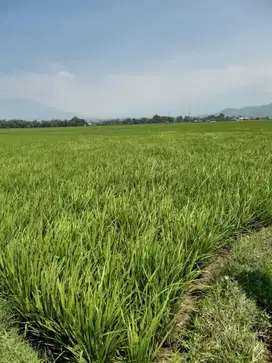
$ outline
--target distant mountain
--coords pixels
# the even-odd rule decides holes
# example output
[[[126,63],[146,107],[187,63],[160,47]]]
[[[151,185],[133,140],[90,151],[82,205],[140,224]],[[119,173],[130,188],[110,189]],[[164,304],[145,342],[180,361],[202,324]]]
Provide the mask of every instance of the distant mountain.
[[[65,112],[54,107],[47,106],[43,104],[31,100],[17,99],[10,99],[0,98],[0,119],[13,119],[36,120],[40,120],[63,119],[70,119],[75,116],[73,113]]]
[[[238,115],[245,117],[265,117],[267,116],[272,117],[272,102],[271,104],[258,106],[252,106],[240,108],[226,108],[217,114],[222,113],[226,116],[233,117],[240,116]]]

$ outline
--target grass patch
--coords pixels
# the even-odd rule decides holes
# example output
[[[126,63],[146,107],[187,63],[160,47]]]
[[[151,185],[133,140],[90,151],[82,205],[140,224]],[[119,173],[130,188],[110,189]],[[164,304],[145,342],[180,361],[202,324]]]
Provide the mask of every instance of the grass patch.
[[[18,331],[14,327],[12,316],[8,304],[4,300],[0,299],[0,363],[45,363],[45,360],[39,358],[37,354],[33,350],[27,343],[24,338],[18,335]]]
[[[179,343],[181,352],[177,351],[169,361],[173,362],[208,363],[214,362],[219,363],[236,363],[240,362],[247,363],[263,363],[268,361],[271,340],[270,336],[271,332],[272,285],[272,227],[239,240],[230,254],[227,265],[222,271],[221,276],[211,287],[209,292],[205,298],[199,302],[197,309],[190,324],[180,337]]]

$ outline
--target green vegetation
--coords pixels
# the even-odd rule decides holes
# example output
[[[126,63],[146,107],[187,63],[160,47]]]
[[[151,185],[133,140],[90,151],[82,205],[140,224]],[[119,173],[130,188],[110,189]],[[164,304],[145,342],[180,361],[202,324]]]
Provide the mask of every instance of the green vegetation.
[[[0,302],[0,363],[41,363],[45,362],[41,359],[38,359],[37,354],[35,354],[22,338],[23,337],[19,337],[17,332],[13,326],[13,320],[11,312],[8,306],[7,302],[1,299]]]
[[[213,287],[209,296],[204,300],[199,309],[199,313],[195,318],[193,322],[193,330],[189,331],[186,342],[187,351],[180,355],[180,362],[200,363],[235,363],[239,362],[244,363],[264,363],[267,353],[267,349],[264,343],[256,338],[263,336],[268,330],[270,325],[268,316],[258,309],[255,302],[248,298],[243,290],[236,281],[221,279]],[[177,359],[175,363],[179,363]]]
[[[198,117],[180,116],[176,117],[155,115],[149,118],[148,117],[136,118],[113,119],[96,121],[89,121],[89,123],[85,120],[81,118],[75,117],[69,120],[54,119],[50,121],[37,121],[39,120],[30,121],[17,119],[5,120],[0,120],[0,129],[19,128],[40,128],[63,127],[86,126],[90,125],[95,126],[124,125],[155,124],[181,123],[204,122],[227,121],[231,121],[236,120],[236,116],[231,117],[225,116],[222,113],[218,115],[212,115],[205,117]],[[267,117],[263,119],[270,119]]]
[[[153,362],[162,344],[171,330],[173,319],[183,297],[216,250],[237,232],[271,219],[272,209],[272,125],[268,122],[230,123],[79,128],[32,130],[0,130],[0,219],[0,276],[1,286],[22,324],[28,328],[28,332],[49,345],[58,355],[64,348],[69,359],[79,362]]]
[[[221,272],[221,277],[215,281],[206,297],[200,301],[194,314],[190,325],[182,331],[175,343],[177,349],[171,362],[178,363],[184,362],[197,363],[234,363],[238,362],[249,363],[263,363],[272,358],[267,346],[271,344],[272,281],[272,232],[271,228],[238,240],[233,250],[228,257],[228,262]]]
[[[192,116],[179,116],[175,117],[169,116],[161,116],[156,114],[152,117],[148,118],[149,117],[135,118],[113,119],[101,121],[98,123],[101,125],[126,125],[149,124],[157,124],[180,123],[202,122],[217,121],[230,121],[235,119],[235,117],[225,117],[222,113],[218,115],[213,115],[200,117]]]
[[[54,119],[50,121],[37,121],[39,120],[30,121],[17,119],[5,120],[0,120],[0,129],[19,128],[40,128],[61,127],[68,127],[83,126],[87,126],[88,124],[85,120],[77,117],[73,117],[72,119],[68,120],[64,120]]]

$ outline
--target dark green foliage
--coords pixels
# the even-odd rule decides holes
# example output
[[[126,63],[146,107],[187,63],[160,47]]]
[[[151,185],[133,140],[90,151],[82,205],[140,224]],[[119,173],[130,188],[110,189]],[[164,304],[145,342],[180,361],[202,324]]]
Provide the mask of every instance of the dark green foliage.
[[[59,127],[80,126],[84,126],[89,124],[83,119],[75,117],[74,117],[70,120],[58,120],[44,121],[40,121],[34,120],[36,121],[16,120],[0,120],[0,129],[19,128],[40,128]]]
[[[49,121],[29,121],[16,119],[12,120],[0,120],[0,129],[17,128],[41,128],[58,127],[81,126],[95,125],[99,126],[114,125],[127,125],[150,124],[162,124],[185,123],[193,123],[217,121],[232,121],[234,118],[226,116],[226,118],[222,113],[218,115],[212,115],[205,117],[201,117],[179,116],[175,117],[154,115],[153,117],[149,118],[148,117],[136,118],[113,119],[88,122],[82,118],[74,117],[69,120],[60,120],[56,119]]]

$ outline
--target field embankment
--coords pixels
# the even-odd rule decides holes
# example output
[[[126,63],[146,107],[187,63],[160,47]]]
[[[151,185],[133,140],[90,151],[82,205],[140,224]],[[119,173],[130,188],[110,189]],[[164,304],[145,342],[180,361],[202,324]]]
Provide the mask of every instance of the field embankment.
[[[188,125],[141,126],[43,130],[0,131],[0,217],[2,222],[0,226],[0,275],[2,290],[6,293],[22,323],[27,324],[29,332],[53,347],[58,355],[63,348],[70,359],[80,362],[152,362],[170,330],[172,320],[179,307],[181,298],[188,290],[192,280],[198,276],[213,254],[230,237],[252,224],[270,220],[272,216],[272,124],[266,122]]]
[[[212,362],[221,363],[234,363],[238,362],[249,363],[267,363],[272,361],[271,346],[271,337],[272,327],[271,323],[272,313],[272,228],[270,227],[259,232],[243,237],[236,242],[233,249],[227,257],[225,265],[221,268],[220,275],[210,286],[205,297],[195,305],[190,320],[185,329],[176,330],[175,338],[172,342],[172,350],[168,349],[165,362],[178,363],[208,363]]]
[[[7,301],[0,298],[0,363],[45,363],[45,359],[38,357],[38,355],[30,346],[26,341],[23,336],[19,336],[18,333],[12,312],[8,305]]]

